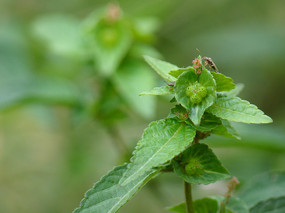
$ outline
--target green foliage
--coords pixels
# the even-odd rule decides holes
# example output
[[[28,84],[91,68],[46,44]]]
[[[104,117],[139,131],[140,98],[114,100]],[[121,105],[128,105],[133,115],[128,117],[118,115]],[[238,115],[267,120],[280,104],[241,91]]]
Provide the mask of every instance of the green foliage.
[[[160,166],[170,160],[186,148],[192,141],[195,135],[195,131],[192,127],[185,124],[177,122],[175,119],[167,119],[163,120],[157,121],[151,123],[147,129],[145,130],[141,140],[139,141],[133,156],[127,170],[124,175],[120,183],[124,185],[142,175],[154,167]]]
[[[173,94],[171,87],[167,86],[163,86],[161,87],[156,87],[151,90],[140,93],[140,95],[168,95]]]
[[[230,177],[228,172],[222,165],[210,148],[207,145],[198,143],[193,145],[182,153],[181,156],[177,157],[174,161],[174,170],[176,174],[182,178],[187,182],[194,184],[207,184],[215,182],[222,179],[228,178]]]
[[[205,198],[197,200],[193,203],[195,213],[218,213],[219,209],[219,204],[217,201],[217,200],[209,198]],[[168,208],[168,210],[173,212],[180,213],[187,213],[186,205],[185,203],[181,203],[181,204]]]
[[[92,213],[96,212],[105,213],[113,213],[118,211],[128,200],[132,198],[137,191],[148,181],[153,177],[155,171],[149,171],[143,175],[133,180],[123,187],[119,186],[119,182],[122,176],[127,169],[127,164],[125,164],[115,168],[94,185],[93,188],[88,191],[87,192],[84,199],[81,202],[80,207],[75,210],[74,209],[74,213]]]
[[[187,204],[183,203],[169,209],[179,213],[184,213],[188,211],[192,213],[245,213],[249,212],[249,203],[253,197],[256,202],[258,198],[247,191],[246,195],[242,196],[243,200],[231,196],[233,190],[238,181],[232,180],[228,186],[228,191],[225,197],[207,198],[197,200],[192,204],[191,188],[191,184],[208,184],[231,177],[229,173],[223,166],[211,149],[205,144],[200,143],[200,140],[205,138],[213,134],[231,138],[240,139],[239,133],[231,125],[230,121],[249,123],[267,123],[272,122],[271,118],[267,116],[255,106],[246,101],[242,100],[236,96],[242,88],[241,86],[236,88],[231,78],[227,77],[220,73],[211,72],[207,70],[204,64],[204,59],[200,56],[193,61],[193,67],[179,68],[175,65],[148,56],[144,56],[147,62],[166,82],[169,86],[158,87],[146,92],[141,93],[141,95],[174,95],[170,102],[176,102],[175,107],[171,109],[171,112],[166,119],[153,122],[146,128],[141,139],[138,143],[129,164],[124,167],[124,171],[118,175],[116,181],[112,183],[109,187],[117,187],[118,184],[121,188],[127,187],[131,184],[137,182],[141,183],[149,175],[157,171],[157,173],[167,171],[173,172],[184,180],[190,186],[185,192]],[[115,84],[124,95],[133,94],[130,100],[134,101],[135,97],[131,90],[135,90],[136,85],[142,85],[146,78],[135,74],[129,79],[130,74],[124,75],[128,71],[122,71],[122,76],[116,80]],[[135,64],[132,70],[138,70],[139,66]],[[138,101],[138,104],[143,106],[144,103]],[[146,87],[151,87],[150,82]],[[190,211],[194,208],[194,212]]]
[[[236,97],[218,97],[214,105],[209,108],[208,111],[209,112],[217,116],[218,117],[231,121],[247,123],[271,123],[272,119],[266,115],[254,105],[249,103],[248,101],[242,100],[240,98]]]
[[[174,88],[176,100],[184,107],[188,110],[189,110],[189,116],[191,120],[194,124],[198,126],[200,124],[201,118],[206,109],[213,104],[216,97],[215,88],[215,82],[212,76],[209,71],[205,70],[203,70],[200,76],[191,71],[181,74],[175,84]],[[195,83],[197,81],[203,86],[207,89],[207,96],[202,99],[201,102],[197,103],[193,103],[189,97],[186,93],[189,86],[190,85]]]
[[[227,77],[224,75],[220,73],[218,73],[212,72],[212,74],[216,82],[216,90],[217,92],[224,91],[230,91],[234,89],[235,88],[235,84],[233,82],[231,78]]]
[[[245,201],[247,205],[251,208],[257,203],[260,201],[264,201],[271,198],[272,197],[278,197],[285,196],[285,172],[268,172],[270,173],[265,173],[252,178],[252,180],[248,181],[239,194],[240,197]]]
[[[167,62],[157,59],[153,58],[149,56],[146,56],[144,57],[146,61],[157,73],[159,75],[165,80],[168,82],[173,82],[177,79],[169,74],[170,71],[178,69],[178,67],[177,66]]]
[[[250,213],[284,213],[285,211],[285,197],[283,196],[284,197],[272,198],[265,201],[262,201],[258,203],[253,207],[250,209]]]

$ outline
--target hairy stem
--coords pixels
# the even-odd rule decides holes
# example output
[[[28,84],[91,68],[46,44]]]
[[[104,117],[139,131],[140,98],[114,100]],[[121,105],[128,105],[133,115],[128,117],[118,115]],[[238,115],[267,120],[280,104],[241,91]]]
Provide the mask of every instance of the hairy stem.
[[[194,209],[192,197],[192,193],[191,184],[186,182],[185,180],[184,183],[185,198],[187,210],[187,213],[194,213]]]

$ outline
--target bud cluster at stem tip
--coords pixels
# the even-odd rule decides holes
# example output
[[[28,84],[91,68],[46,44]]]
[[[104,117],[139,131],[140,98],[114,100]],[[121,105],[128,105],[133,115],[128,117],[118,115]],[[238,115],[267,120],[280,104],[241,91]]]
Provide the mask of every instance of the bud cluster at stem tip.
[[[190,101],[194,104],[196,104],[200,103],[207,94],[207,89],[199,83],[197,82],[195,82],[195,83],[188,86],[186,90],[186,95],[190,97]]]

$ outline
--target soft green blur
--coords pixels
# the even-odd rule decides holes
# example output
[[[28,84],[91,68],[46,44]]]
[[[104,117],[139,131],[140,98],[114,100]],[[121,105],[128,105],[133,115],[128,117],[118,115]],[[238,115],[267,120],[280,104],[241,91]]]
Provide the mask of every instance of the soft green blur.
[[[41,212],[45,213],[70,212],[78,205],[84,194],[101,176],[128,157],[124,150],[131,152],[150,120],[164,118],[168,113],[171,106],[168,98],[158,98],[155,108],[156,116],[146,118],[129,108],[130,103],[124,99],[120,105],[124,114],[111,110],[115,125],[106,124],[92,113],[94,99],[101,98],[99,86],[106,79],[97,73],[91,60],[84,61],[85,52],[78,51],[79,46],[77,37],[81,35],[78,29],[62,28],[62,34],[49,46],[37,36],[43,37],[49,33],[41,30],[41,17],[67,17],[70,23],[79,25],[96,9],[107,6],[108,1],[50,0],[1,0],[0,5],[0,186],[0,212],[7,213],[21,212],[34,213]],[[240,96],[255,104],[275,121],[271,125],[236,125],[242,136],[242,141],[213,137],[206,140],[229,171],[243,183],[252,176],[263,171],[285,169],[285,82],[285,3],[281,0],[239,0],[194,1],[170,0],[149,0],[139,1],[123,0],[118,2],[125,14],[131,17],[154,17],[160,21],[160,26],[151,42],[166,60],[181,67],[190,65],[197,54],[213,58],[220,72],[232,77],[236,83],[244,83],[245,87]],[[135,196],[120,212],[154,213],[167,212],[164,208],[183,201],[183,185],[181,180],[172,174],[165,174],[152,181]],[[198,198],[210,194],[223,194],[226,189],[224,181],[206,186],[195,187],[194,197]],[[115,89],[103,108],[105,109],[117,104],[117,94]],[[75,101],[78,97],[89,105],[86,109]],[[68,36],[64,35],[65,30],[72,31]]]

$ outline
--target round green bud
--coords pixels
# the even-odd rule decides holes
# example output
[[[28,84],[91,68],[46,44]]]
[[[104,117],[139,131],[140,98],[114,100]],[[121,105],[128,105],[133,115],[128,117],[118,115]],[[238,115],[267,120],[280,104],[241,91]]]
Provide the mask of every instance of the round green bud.
[[[192,176],[198,176],[202,174],[204,170],[204,168],[202,164],[197,160],[195,159],[191,159],[191,160],[185,167],[185,173]]]
[[[207,94],[207,89],[203,86],[199,86],[201,87],[197,88],[197,94],[201,96],[203,99]]]
[[[191,85],[187,87],[186,91],[186,95],[190,97],[193,95],[195,90],[196,90],[196,86],[195,85]]]
[[[202,97],[196,93],[197,94],[193,94],[190,98],[190,100],[193,104],[197,104],[200,103],[202,101]]]

